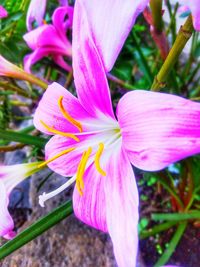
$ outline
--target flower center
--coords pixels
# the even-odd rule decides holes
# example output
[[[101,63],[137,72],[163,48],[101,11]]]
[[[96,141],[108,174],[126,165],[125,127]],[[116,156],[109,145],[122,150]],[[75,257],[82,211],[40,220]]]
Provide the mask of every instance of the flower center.
[[[92,152],[92,146],[90,146],[85,150],[83,152],[77,170],[76,175],[74,176],[63,185],[59,188],[48,194],[44,193],[39,198],[39,202],[41,206],[44,206],[44,202],[48,199],[56,195],[65,189],[75,181],[76,181],[76,186],[78,191],[81,196],[83,196],[84,184],[84,179],[83,181],[84,174],[88,164],[89,159],[91,158]],[[114,144],[119,138],[121,136],[120,129],[116,127],[114,127],[107,130],[101,130],[103,132],[107,131],[109,134],[108,138],[105,143],[103,142],[94,142],[94,146],[98,145],[97,151],[94,155],[94,165],[96,169],[102,176],[106,176],[106,172],[102,168],[100,162],[105,146],[109,146]],[[76,134],[68,133],[57,130],[53,127],[49,126],[42,121],[41,122],[44,127],[50,132],[53,133],[70,138],[78,142],[81,140],[76,135],[82,136],[81,135],[87,134],[87,132],[83,132],[83,128],[80,122],[74,119],[66,110],[63,105],[63,95],[58,100],[58,105],[60,110],[62,114],[65,119],[76,127],[80,132]],[[46,165],[62,156],[74,151],[78,148],[78,144],[73,147],[66,149],[39,165],[38,164],[38,168],[44,167]],[[101,132],[101,131],[93,132],[95,134],[96,133]]]

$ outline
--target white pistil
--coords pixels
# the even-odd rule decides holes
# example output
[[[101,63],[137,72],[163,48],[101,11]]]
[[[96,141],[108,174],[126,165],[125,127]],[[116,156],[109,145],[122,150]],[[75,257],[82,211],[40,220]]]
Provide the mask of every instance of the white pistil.
[[[43,194],[39,196],[39,203],[41,207],[42,207],[46,206],[44,204],[44,202],[60,193],[66,189],[73,183],[76,181],[76,175],[75,175],[71,178],[65,183],[57,189],[49,193],[44,192]]]

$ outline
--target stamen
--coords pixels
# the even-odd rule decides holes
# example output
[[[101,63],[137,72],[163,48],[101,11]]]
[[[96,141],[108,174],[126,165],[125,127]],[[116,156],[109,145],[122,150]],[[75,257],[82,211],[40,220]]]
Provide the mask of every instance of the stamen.
[[[106,172],[100,167],[100,158],[102,154],[104,149],[104,145],[103,143],[99,143],[99,148],[95,156],[95,162],[94,160],[95,166],[97,170],[102,176],[106,176]]]
[[[66,119],[76,127],[77,127],[80,132],[83,132],[83,129],[81,123],[76,120],[70,116],[70,114],[65,110],[62,102],[63,100],[63,96],[60,96],[59,101],[58,99],[58,104],[61,112]]]
[[[81,140],[76,136],[76,135],[68,133],[62,132],[57,130],[52,127],[50,127],[41,120],[40,119],[41,124],[49,131],[55,134],[59,134],[59,135],[71,138],[78,142]]]
[[[53,157],[49,159],[46,161],[45,161],[39,165],[38,164],[38,168],[41,168],[45,166],[49,163],[62,156],[69,153],[70,152],[76,149],[74,148],[71,148],[64,150]]]
[[[74,176],[70,179],[64,184],[57,189],[49,193],[45,193],[45,192],[41,195],[39,197],[39,203],[41,207],[44,207],[44,202],[49,199],[55,196],[63,191],[67,188],[74,182],[75,182],[76,178],[76,176]]]
[[[79,193],[82,197],[83,194],[83,190],[84,186],[83,176],[85,171],[86,165],[91,154],[92,150],[91,146],[90,148],[89,146],[88,150],[83,153],[81,160],[78,166],[77,174],[76,179],[76,183],[77,189]]]

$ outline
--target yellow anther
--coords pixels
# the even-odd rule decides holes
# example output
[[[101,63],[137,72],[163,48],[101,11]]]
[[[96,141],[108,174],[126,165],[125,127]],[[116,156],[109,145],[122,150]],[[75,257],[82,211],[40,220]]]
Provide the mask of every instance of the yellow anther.
[[[57,130],[52,127],[50,127],[41,120],[40,121],[41,123],[49,132],[63,136],[71,138],[78,142],[81,140],[76,136],[74,134],[68,133],[67,133],[60,131]]]
[[[104,149],[104,145],[103,143],[99,143],[99,147],[97,152],[95,156],[95,162],[94,160],[95,166],[97,170],[102,176],[106,176],[106,172],[100,167],[100,158],[102,154]]]
[[[47,25],[47,21],[44,19],[42,20],[43,24]]]
[[[61,112],[66,119],[72,124],[76,127],[77,127],[80,132],[84,131],[83,130],[81,123],[77,121],[73,118],[70,115],[65,109],[62,102],[63,100],[63,96],[60,96],[58,100],[58,105],[59,107]]]
[[[83,190],[84,186],[83,176],[85,171],[86,165],[90,156],[92,152],[92,148],[90,147],[89,146],[88,150],[83,153],[81,160],[78,166],[77,172],[76,183],[77,189],[79,193],[82,197],[83,194]]]
[[[39,165],[38,164],[38,168],[41,168],[45,166],[49,163],[66,154],[67,154],[72,151],[76,149],[74,148],[70,148],[65,150],[64,150],[53,157],[44,162]]]

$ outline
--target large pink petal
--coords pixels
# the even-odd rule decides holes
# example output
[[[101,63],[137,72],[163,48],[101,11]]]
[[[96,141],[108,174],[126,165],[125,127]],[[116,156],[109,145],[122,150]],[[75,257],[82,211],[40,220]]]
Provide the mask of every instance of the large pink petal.
[[[97,229],[102,231],[107,232],[106,212],[105,193],[104,187],[105,181],[108,177],[104,177],[99,174],[93,164],[86,169],[84,176],[84,192],[81,197],[75,186],[73,197],[73,206],[75,214],[80,220],[89,225]]]
[[[47,134],[53,134],[43,126],[41,122],[42,121],[50,127],[54,127],[55,129],[60,131],[69,133],[74,132],[74,133],[79,132],[76,127],[66,120],[60,110],[58,104],[58,99],[63,95],[63,105],[66,111],[76,120],[80,122],[85,122],[89,124],[91,120],[91,125],[86,126],[85,128],[83,124],[83,129],[89,129],[90,127],[94,128],[93,124],[93,120],[92,120],[90,115],[86,112],[79,102],[79,100],[70,93],[70,92],[60,85],[55,82],[48,87],[43,96],[36,110],[34,118],[34,124],[36,128],[43,132]]]
[[[91,1],[85,0],[78,0],[76,4],[75,9],[80,8],[80,4],[81,2],[84,6],[87,14],[88,22],[92,35],[94,42],[103,61],[104,66],[106,71],[110,71],[113,66],[118,55],[130,31],[134,24],[137,17],[144,9],[148,5],[149,0],[131,0],[127,1],[121,0],[100,0],[102,1],[96,0]]]
[[[74,76],[77,93],[81,103],[87,110],[91,114],[97,116],[102,116],[99,114],[104,114],[113,118],[114,118],[111,102],[110,94],[108,85],[104,69],[102,62],[95,45],[91,37],[88,27],[88,23],[85,11],[81,3],[77,0],[74,14],[73,35],[73,43],[72,47],[73,53],[73,62]]]
[[[2,181],[0,179],[0,190],[1,194],[0,203],[0,236],[2,236],[8,239],[12,238],[14,235],[13,229],[14,227],[14,223],[12,218],[9,213],[8,208],[8,202],[9,202],[8,198],[8,194],[6,191],[6,189]]]
[[[113,244],[115,256],[119,267],[136,266],[137,251],[138,245],[138,229],[137,231],[139,214],[138,211],[138,192],[136,183],[132,167],[128,159],[126,154],[121,150],[117,153],[113,154],[107,167],[107,176],[105,180],[106,209],[106,214],[108,231],[111,237]]]
[[[144,91],[135,91],[126,94],[120,101],[118,105],[118,118],[123,140],[123,145],[127,152],[132,163],[137,167],[145,170],[152,171],[160,170],[172,163],[192,155],[200,152],[200,104],[185,99],[180,97],[167,94]]]
[[[74,211],[77,217],[84,222],[89,225],[100,230],[109,232],[113,243],[115,256],[119,267],[135,266],[136,260],[138,241],[137,225],[138,223],[138,193],[131,165],[127,159],[127,157],[121,150],[120,146],[116,146],[114,150],[107,155],[105,155],[102,165],[108,175],[104,176],[101,176],[92,164],[86,171],[84,177],[84,191],[83,196],[80,196],[76,188],[74,189],[73,201]]]

